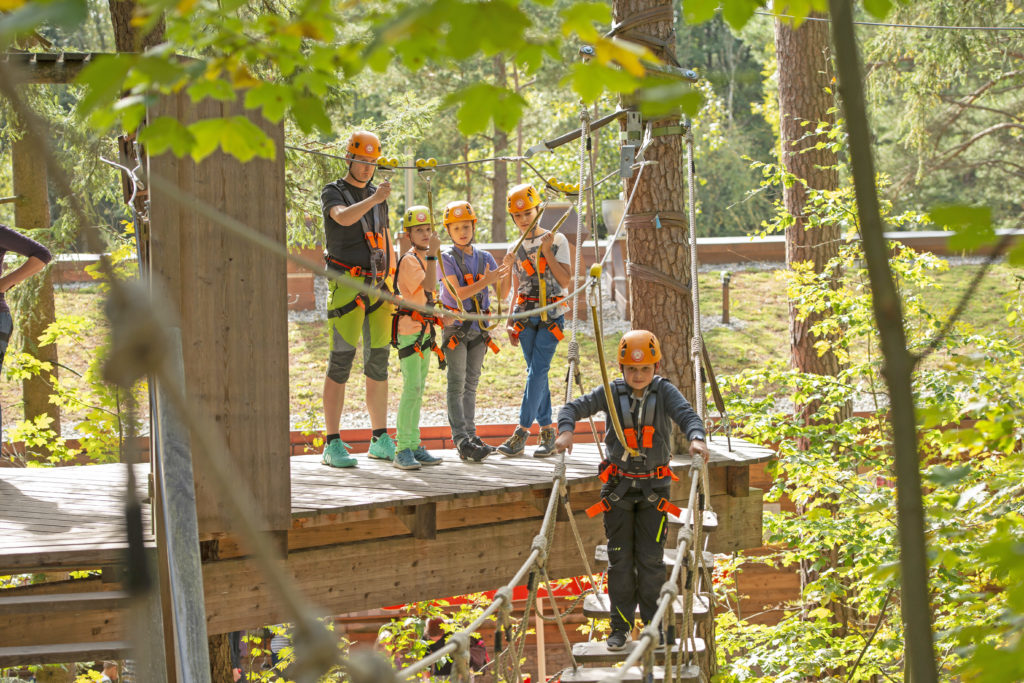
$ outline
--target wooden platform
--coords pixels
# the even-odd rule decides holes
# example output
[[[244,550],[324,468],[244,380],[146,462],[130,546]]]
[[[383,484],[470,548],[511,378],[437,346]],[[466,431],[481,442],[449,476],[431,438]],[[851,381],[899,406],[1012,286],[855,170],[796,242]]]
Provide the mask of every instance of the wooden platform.
[[[491,457],[480,465],[460,462],[453,451],[434,451],[445,458],[444,464],[407,473],[359,453],[357,469],[334,469],[321,465],[317,455],[291,457],[292,526],[287,535],[288,555],[282,559],[290,579],[323,614],[345,614],[378,607],[494,589],[505,583],[528,554],[550,492],[556,459]],[[24,470],[0,469],[0,574],[116,566],[124,547],[122,501],[126,469],[121,465]],[[221,633],[286,621],[288,614],[254,561],[247,557],[233,535],[222,533],[203,537],[218,544],[217,560],[202,564],[208,633]],[[11,647],[60,643],[115,643],[128,637],[123,610],[106,609],[103,600],[82,600],[74,609],[50,610],[43,601],[21,600],[0,611],[0,642]],[[747,465],[771,458],[771,451],[733,440],[734,453],[724,453],[725,440],[714,441],[709,502],[718,515],[719,528],[709,537],[712,551],[761,546],[761,491],[748,485]],[[578,444],[567,461],[569,499],[587,554],[605,540],[601,517],[587,518],[583,511],[598,498],[597,446]],[[559,521],[547,563],[551,579],[584,574],[583,563],[566,521]],[[121,587],[98,576],[0,591],[0,598],[115,591]],[[689,491],[688,462],[680,461],[673,468],[681,479],[672,486],[672,501],[683,506]],[[144,466],[140,466],[139,491],[145,492]]]

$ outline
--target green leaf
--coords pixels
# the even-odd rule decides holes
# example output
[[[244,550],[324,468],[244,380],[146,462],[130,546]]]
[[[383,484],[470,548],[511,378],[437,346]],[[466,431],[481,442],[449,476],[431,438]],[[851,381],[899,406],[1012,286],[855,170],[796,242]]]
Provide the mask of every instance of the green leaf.
[[[597,100],[605,90],[618,93],[630,93],[635,92],[641,81],[623,70],[612,66],[603,65],[596,62],[573,64],[567,77],[562,80],[562,84],[571,84],[572,89],[586,102],[592,102]]]
[[[230,154],[244,163],[256,156],[271,159],[276,155],[273,143],[261,129],[244,116],[236,116],[227,119],[221,118],[199,121],[188,126],[188,131],[194,136],[195,144],[191,151],[192,158],[198,162],[210,155],[220,146],[225,153]]]
[[[713,18],[718,6],[718,0],[688,0],[682,4],[684,17],[687,23],[694,24],[705,22]]]
[[[78,103],[78,111],[83,115],[89,114],[98,108],[109,104],[116,100],[124,89],[124,80],[129,70],[137,59],[137,55],[122,54],[98,57],[85,67],[76,79],[76,83],[85,86],[86,91]]]
[[[675,82],[643,88],[637,95],[641,110],[645,116],[655,117],[673,113],[680,111],[690,117],[694,117],[700,109],[704,102],[704,96],[688,84]]]
[[[293,101],[293,90],[285,85],[265,82],[248,90],[245,97],[245,108],[261,108],[265,118],[274,123],[279,122],[286,112],[288,107]]]
[[[486,130],[489,121],[493,120],[495,127],[505,131],[511,130],[519,120],[526,102],[522,96],[507,89],[483,82],[479,82],[452,93],[442,101],[441,106],[447,108],[458,105],[457,118],[459,130],[466,136]]]
[[[224,80],[217,78],[204,78],[190,85],[187,90],[190,97],[193,102],[198,102],[208,97],[221,101],[233,101],[236,97],[236,93],[231,84]]]
[[[925,474],[925,479],[940,486],[948,487],[957,483],[962,480],[970,474],[971,468],[965,465],[956,466],[951,469],[941,465],[934,467]]]
[[[303,96],[296,99],[292,108],[292,113],[296,123],[303,132],[311,134],[316,127],[325,133],[331,133],[331,123],[324,109],[323,102],[319,99],[307,96]]]
[[[1024,265],[1024,240],[1021,240],[1009,251],[1007,259],[1010,264],[1014,266],[1020,266]]]
[[[755,10],[760,7],[760,3],[755,0],[725,0],[722,11],[723,17],[728,24],[735,30],[739,30],[743,28],[754,14]]]
[[[884,19],[892,7],[892,0],[864,0],[865,9],[873,16],[879,20]]]
[[[175,156],[182,157],[190,152],[192,148],[196,143],[196,139],[185,125],[175,118],[165,116],[157,118],[142,129],[138,137],[140,143],[145,145],[147,152],[154,156],[161,154],[170,149]]]
[[[949,240],[949,248],[953,250],[964,250],[971,251],[994,241],[996,236],[991,224],[991,208],[986,206],[949,205],[936,207],[929,212],[932,221],[956,232]]]
[[[19,36],[27,34],[42,26],[60,26],[72,28],[77,27],[84,23],[88,17],[88,3],[84,0],[57,0],[52,2],[40,1],[28,2],[17,9],[0,14],[0,44],[5,49]]]
[[[574,33],[585,41],[593,41],[599,36],[594,24],[609,24],[612,19],[611,8],[606,2],[595,2],[583,1],[578,2],[558,12],[562,19],[562,34],[567,37]]]

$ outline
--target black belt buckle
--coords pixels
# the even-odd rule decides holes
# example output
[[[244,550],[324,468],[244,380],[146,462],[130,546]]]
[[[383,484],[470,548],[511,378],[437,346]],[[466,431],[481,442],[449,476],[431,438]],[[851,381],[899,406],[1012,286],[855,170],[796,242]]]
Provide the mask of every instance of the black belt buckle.
[[[371,251],[371,263],[374,271],[380,273],[384,273],[386,266],[385,252],[381,249],[377,248],[373,248]]]

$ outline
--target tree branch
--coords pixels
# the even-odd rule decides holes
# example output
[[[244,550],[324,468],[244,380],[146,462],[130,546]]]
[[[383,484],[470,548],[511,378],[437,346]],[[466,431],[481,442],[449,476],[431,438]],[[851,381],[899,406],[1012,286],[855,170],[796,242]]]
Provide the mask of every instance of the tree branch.
[[[936,350],[950,331],[955,323],[959,319],[981,282],[990,266],[999,258],[1015,237],[1021,233],[1017,231],[1010,231],[1002,235],[990,254],[986,258],[981,267],[972,279],[968,287],[959,300],[953,312],[936,335],[928,344],[924,350],[913,357],[913,363],[916,368],[928,356]]]

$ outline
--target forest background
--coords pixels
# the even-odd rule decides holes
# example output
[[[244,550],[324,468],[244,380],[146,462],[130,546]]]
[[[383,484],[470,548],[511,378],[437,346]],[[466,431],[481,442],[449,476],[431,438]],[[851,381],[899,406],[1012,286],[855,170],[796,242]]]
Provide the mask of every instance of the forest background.
[[[169,62],[164,53],[99,61],[89,74],[91,87],[31,88],[28,100],[46,116],[61,164],[73,169],[71,193],[89,198],[89,217],[123,255],[130,242],[118,176],[98,158],[115,156],[110,130],[137,123],[148,90],[174,87],[183,77],[192,96],[233,97],[232,86],[247,89],[246,101],[284,122],[289,145],[340,154],[349,131],[362,126],[379,130],[393,156],[470,160],[511,153],[577,125],[581,93],[602,113],[616,107],[615,91],[630,90],[630,55],[605,46],[623,68],[577,69],[575,33],[587,40],[611,19],[606,3],[530,3],[531,27],[508,32],[510,58],[501,53],[503,25],[463,25],[484,35],[457,34],[439,51],[400,39],[393,44],[402,61],[379,56],[390,48],[386,3],[345,6],[349,24],[318,26],[318,3],[223,3],[218,23],[197,28],[184,19],[193,4],[143,4],[176,13],[167,32],[174,48],[205,58],[206,76]],[[783,443],[777,491],[801,503],[803,515],[767,517],[768,538],[781,546],[778,561],[809,564],[801,599],[789,607],[781,630],[757,630],[741,619],[720,621],[731,676],[781,681],[826,676],[856,680],[896,679],[905,674],[904,635],[893,606],[899,602],[897,523],[902,521],[891,489],[874,483],[893,472],[884,402],[867,421],[847,420],[840,426],[803,424],[780,412],[772,391],[840,411],[854,393],[882,378],[861,254],[846,252],[833,267],[850,275],[839,295],[806,272],[793,274],[787,298],[810,310],[829,312],[823,324],[841,333],[832,343],[851,362],[839,381],[821,383],[773,366],[734,379],[740,402],[732,406],[744,429],[762,441]],[[1007,681],[1020,674],[1021,564],[1021,488],[1014,473],[1020,465],[1021,377],[1019,277],[1010,272],[995,307],[1006,315],[987,336],[944,324],[949,312],[931,310],[914,297],[913,287],[930,288],[934,263],[902,253],[892,260],[908,312],[909,348],[937,351],[914,384],[924,442],[927,517],[939,666],[944,672]],[[997,228],[1017,227],[1021,217],[1022,45],[1021,31],[913,30],[862,25],[855,35],[866,64],[872,131],[887,228],[929,229],[928,211],[942,204],[978,207],[948,214],[950,227],[971,227],[961,246],[981,243]],[[757,3],[727,2],[720,17],[713,3],[691,2],[682,11],[699,23],[677,22],[677,59],[703,76],[699,97],[674,94],[696,120],[700,235],[739,235],[780,229],[780,188],[795,182],[773,163],[780,149],[772,19],[752,12]],[[1023,9],[1019,0],[978,3],[932,0],[898,4],[874,0],[860,17],[898,23],[1021,28]],[[288,151],[288,239],[294,246],[313,244],[320,232],[318,188],[344,173],[339,160]],[[80,12],[79,22],[33,20],[32,48],[113,51],[106,5],[59,0],[39,6]],[[216,126],[184,130],[167,122],[149,129],[149,148],[202,157],[218,146],[242,158],[268,153],[259,137]],[[492,208],[479,237],[501,239],[504,217],[501,176],[482,164],[438,177],[439,201],[462,197]],[[838,193],[817,195],[811,213],[834,220],[851,233],[861,228],[853,208],[845,133],[839,125],[824,131],[836,147],[843,185]],[[50,186],[54,224],[45,241],[59,254],[81,248],[67,192]],[[274,60],[241,59],[256,41],[242,29],[282,26],[281,43],[267,47]],[[305,46],[304,40],[370,45],[358,55],[374,68],[350,69],[353,57]],[[540,160],[541,175],[574,179],[574,155],[568,150]],[[614,166],[616,144],[611,130],[598,135],[598,170]],[[72,340],[89,321],[59,321],[50,336]],[[973,420],[975,426],[949,433],[937,427]],[[128,73],[139,94],[121,98]],[[619,189],[607,185],[597,199],[615,197]],[[568,40],[544,40],[559,27]],[[287,87],[273,81],[282,73],[292,78]],[[9,164],[10,147],[4,135],[3,162]],[[24,308],[33,290],[18,293]],[[447,3],[469,12],[472,3]],[[513,166],[504,184],[520,177]],[[475,55],[483,41],[488,58]]]

